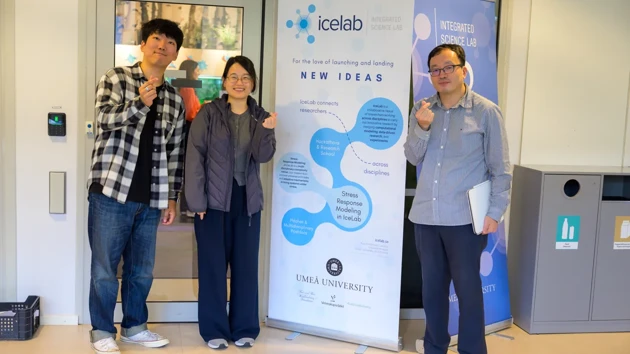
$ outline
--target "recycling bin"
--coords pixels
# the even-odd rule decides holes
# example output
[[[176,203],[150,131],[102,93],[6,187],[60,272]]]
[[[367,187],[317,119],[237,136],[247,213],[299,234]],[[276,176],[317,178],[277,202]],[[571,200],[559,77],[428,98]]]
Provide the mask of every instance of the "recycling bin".
[[[592,321],[630,321],[630,176],[604,176],[604,184],[601,205],[597,248],[596,255],[592,313]]]
[[[517,164],[514,168],[508,239],[508,264],[512,311],[515,324],[529,333],[564,333],[614,331],[630,331],[630,307],[625,300],[630,292],[630,279],[627,275],[630,270],[630,169],[614,167],[523,166]]]

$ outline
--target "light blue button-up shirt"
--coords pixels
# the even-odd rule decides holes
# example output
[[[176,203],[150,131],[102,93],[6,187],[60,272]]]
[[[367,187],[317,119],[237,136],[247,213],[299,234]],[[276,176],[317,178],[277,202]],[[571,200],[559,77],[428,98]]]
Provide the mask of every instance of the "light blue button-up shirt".
[[[512,180],[506,133],[501,111],[497,105],[467,88],[467,92],[455,106],[449,109],[444,108],[437,94],[425,100],[431,104],[430,108],[434,113],[434,119],[429,130],[425,131],[420,128],[414,115],[421,107],[421,101],[414,106],[409,117],[409,131],[404,148],[406,158],[413,165],[422,164],[415,195],[409,215],[410,221],[417,224],[451,226],[466,225],[472,222],[467,193],[472,187],[486,180],[491,179],[491,195],[488,216],[499,222],[507,208]]]

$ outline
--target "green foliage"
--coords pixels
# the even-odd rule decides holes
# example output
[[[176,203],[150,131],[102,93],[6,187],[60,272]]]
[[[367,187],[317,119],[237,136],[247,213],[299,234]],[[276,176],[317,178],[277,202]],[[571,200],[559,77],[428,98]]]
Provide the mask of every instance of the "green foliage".
[[[210,78],[206,77],[201,77],[198,79],[202,81],[202,88],[196,89],[197,96],[202,104],[206,101],[210,101],[219,98],[220,93],[222,88],[221,84],[222,82],[220,78],[216,78],[214,77]]]
[[[212,29],[216,34],[218,38],[223,45],[223,49],[228,50],[232,50],[236,49],[237,36],[235,31],[232,27],[227,25],[223,25],[223,26]]]

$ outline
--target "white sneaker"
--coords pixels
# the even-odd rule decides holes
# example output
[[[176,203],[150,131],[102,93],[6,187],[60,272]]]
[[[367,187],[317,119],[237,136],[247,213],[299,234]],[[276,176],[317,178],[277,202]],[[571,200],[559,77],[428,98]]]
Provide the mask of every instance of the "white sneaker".
[[[252,338],[241,338],[235,342],[235,345],[238,347],[249,348],[253,347],[255,340]]]
[[[226,340],[222,339],[214,339],[207,342],[208,346],[212,349],[223,350],[228,348],[228,343]]]
[[[121,341],[127,343],[138,344],[150,348],[157,348],[165,346],[171,342],[162,336],[156,333],[154,333],[148,330],[145,330],[131,337],[127,337],[121,336]]]
[[[417,353],[422,354],[424,354],[425,353],[424,348],[424,341],[421,339],[417,339],[416,342],[416,349]]]
[[[120,354],[120,351],[115,340],[109,336],[108,338],[102,339],[96,342],[91,344],[92,348],[96,354]]]

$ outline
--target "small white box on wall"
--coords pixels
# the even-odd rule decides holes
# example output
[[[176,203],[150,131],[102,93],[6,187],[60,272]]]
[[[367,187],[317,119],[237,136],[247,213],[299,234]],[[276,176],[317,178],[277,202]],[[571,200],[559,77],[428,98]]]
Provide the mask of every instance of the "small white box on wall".
[[[49,174],[49,214],[66,214],[66,204],[65,200],[66,192],[66,172],[60,172],[51,171]]]

